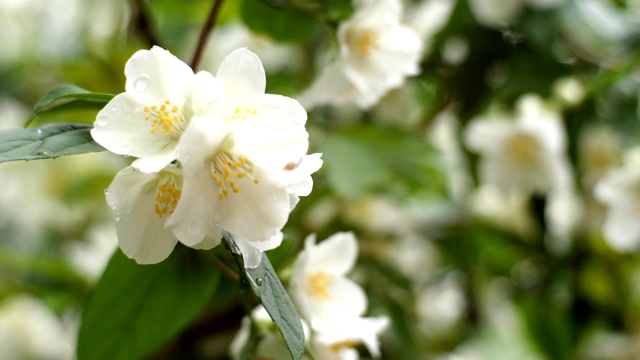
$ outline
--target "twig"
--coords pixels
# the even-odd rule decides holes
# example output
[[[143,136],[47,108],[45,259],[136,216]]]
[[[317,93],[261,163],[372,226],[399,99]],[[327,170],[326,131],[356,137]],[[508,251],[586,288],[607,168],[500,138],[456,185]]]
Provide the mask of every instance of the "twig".
[[[232,270],[223,262],[216,256],[212,254],[210,254],[212,255],[207,257],[215,267],[216,267],[228,278],[234,283],[238,283],[240,279],[239,275],[237,274]]]
[[[143,0],[132,0],[132,14],[133,12],[131,27],[131,31],[138,34],[141,38],[147,42],[149,46],[157,45],[161,46],[157,36],[154,31],[150,21],[148,18],[144,8]]]
[[[218,13],[219,13],[223,0],[213,0],[213,4],[212,9],[205,23],[202,28],[194,54],[190,65],[192,69],[196,70],[196,69],[199,64],[206,43],[209,37],[212,32],[216,22]]]

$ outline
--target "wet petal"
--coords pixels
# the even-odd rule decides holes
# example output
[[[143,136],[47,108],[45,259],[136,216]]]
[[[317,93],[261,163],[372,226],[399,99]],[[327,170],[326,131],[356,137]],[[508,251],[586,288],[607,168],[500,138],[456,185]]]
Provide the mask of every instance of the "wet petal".
[[[155,192],[158,178],[156,174],[145,174],[132,167],[127,167],[118,173],[109,188],[106,201],[116,210],[116,229],[120,247],[126,255],[141,264],[148,264],[157,263],[167,258],[173,249],[177,241],[173,233],[164,227],[165,219],[158,216],[155,212]]]
[[[125,65],[126,82],[125,87],[126,93],[139,102],[147,105],[160,104],[169,98],[174,104],[181,107],[184,103],[186,94],[194,75],[192,70],[189,66],[169,52],[155,45],[151,50],[140,50],[133,55]]]
[[[169,151],[175,146],[173,136],[151,132],[151,122],[145,120],[144,106],[132,99],[127,93],[117,95],[98,114],[91,133],[94,140],[108,150],[120,155],[128,155],[138,157],[150,156]]]

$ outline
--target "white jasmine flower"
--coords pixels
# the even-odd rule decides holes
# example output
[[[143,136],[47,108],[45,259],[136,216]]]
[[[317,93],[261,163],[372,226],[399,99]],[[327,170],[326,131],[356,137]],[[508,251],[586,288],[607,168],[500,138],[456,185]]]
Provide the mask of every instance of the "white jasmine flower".
[[[157,173],[144,173],[131,166],[122,170],[117,174],[106,193],[107,202],[116,212],[116,230],[120,247],[124,254],[142,264],[148,264],[157,263],[167,258],[175,246],[178,240],[171,230],[165,227],[168,220],[175,210],[183,192],[183,182],[181,170],[177,166],[171,165]],[[220,243],[220,237],[214,235],[193,244],[187,244],[192,247],[209,249]]]
[[[534,96],[527,96],[518,103],[519,113],[514,121],[507,119],[495,119],[481,118],[473,120],[466,130],[466,144],[472,150],[480,154],[479,175],[482,182],[496,187],[503,191],[513,191],[545,194],[554,188],[566,185],[569,181],[570,169],[565,155],[566,139],[560,115],[545,106],[541,99]]]
[[[421,41],[415,31],[401,23],[402,5],[399,0],[378,0],[357,4],[354,15],[338,28],[338,40],[340,47],[339,58],[326,67],[300,100],[306,108],[321,104],[331,104],[355,103],[362,108],[368,108],[375,104],[390,90],[401,86],[407,76],[416,75],[419,71],[418,64],[422,49]]]
[[[5,298],[0,303],[0,347],[3,359],[67,360],[74,358],[74,336],[71,332],[55,314],[55,313],[39,300],[28,295],[20,294]]]
[[[237,360],[242,358],[241,355],[243,348],[247,346],[252,331],[257,331],[259,339],[255,349],[254,358],[259,359],[282,359],[289,358],[290,354],[283,339],[281,334],[266,310],[262,305],[258,305],[251,312],[249,316],[243,317],[240,329],[232,341],[229,347],[229,354],[232,359]],[[301,319],[305,342],[310,338],[309,328],[305,321]],[[308,359],[305,355],[302,359]]]
[[[594,189],[594,194],[597,199],[608,206],[607,212],[603,227],[604,234],[605,238],[610,245],[617,250],[622,251],[630,251],[636,249],[640,243],[640,222],[637,221],[640,216],[640,168],[636,166],[628,166],[612,170],[597,183]]]
[[[184,170],[184,181],[181,199],[167,225],[184,244],[191,246],[200,243],[207,234],[221,227],[232,234],[241,250],[247,267],[257,267],[261,258],[261,252],[278,246],[282,239],[281,231],[298,197],[309,194],[312,184],[310,174],[318,170],[322,163],[319,154],[305,155],[308,148],[308,134],[304,126],[307,118],[306,112],[297,101],[284,96],[265,94],[266,78],[260,59],[248,49],[236,49],[224,60],[216,76],[223,93],[212,105],[209,117],[195,117],[187,128],[178,146],[177,157]]]
[[[117,154],[139,157],[132,165],[144,172],[157,172],[176,159],[175,153],[179,139],[193,116],[206,116],[208,105],[219,93],[213,76],[206,72],[193,73],[190,67],[167,51],[155,46],[150,50],[140,50],[129,59],[125,66],[126,83],[125,92],[116,96],[98,114],[91,132],[93,139],[108,150]]]
[[[353,267],[357,257],[357,242],[353,233],[337,233],[319,244],[315,244],[315,236],[311,235],[305,241],[305,248],[298,256],[293,266],[290,287],[292,298],[301,311],[303,317],[308,320],[317,340],[325,344],[333,344],[337,350],[343,347],[351,347],[359,342],[363,342],[374,356],[379,355],[378,335],[387,327],[389,321],[386,317],[372,318],[361,318],[367,307],[367,298],[361,287],[345,276]]]

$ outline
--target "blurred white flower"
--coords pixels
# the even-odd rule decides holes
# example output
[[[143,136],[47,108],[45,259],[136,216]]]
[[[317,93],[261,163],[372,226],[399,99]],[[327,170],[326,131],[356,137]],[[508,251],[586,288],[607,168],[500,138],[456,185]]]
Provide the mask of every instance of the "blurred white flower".
[[[597,183],[594,189],[594,193],[596,198],[607,206],[607,212],[603,227],[605,239],[613,248],[619,251],[630,251],[636,249],[640,243],[640,223],[638,220],[640,217],[640,167],[634,166],[626,166],[612,170]]]
[[[573,106],[577,105],[581,103],[585,97],[586,93],[584,86],[581,81],[574,77],[565,77],[559,79],[554,82],[553,87],[553,92],[556,98],[560,101],[567,106]]]
[[[105,222],[93,225],[87,232],[87,237],[84,241],[80,241],[69,243],[64,249],[66,256],[71,264],[77,269],[79,273],[92,283],[96,283],[102,274],[115,250],[117,246],[117,237],[116,232],[111,222]]]
[[[301,103],[307,108],[322,104],[335,104],[354,103],[363,108],[369,108],[375,104],[390,90],[401,86],[407,76],[416,75],[419,71],[418,64],[422,50],[421,41],[416,32],[401,23],[402,11],[402,3],[398,0],[378,0],[356,4],[356,9],[352,17],[340,25],[338,32],[338,40],[340,47],[340,54],[338,59],[327,66],[304,94],[300,98]]]
[[[529,201],[525,194],[516,192],[505,193],[494,187],[489,185],[485,185],[479,187],[472,197],[470,202],[471,210],[473,213],[486,221],[522,236],[526,237],[530,237],[535,234],[538,229],[536,224],[532,217]]]
[[[406,22],[407,26],[414,30],[423,43],[423,55],[426,55],[430,49],[432,39],[448,22],[453,11],[456,1],[452,0],[422,0],[422,1],[408,8],[406,12]]]
[[[125,92],[114,97],[98,114],[91,133],[93,139],[108,150],[117,154],[139,157],[132,165],[144,172],[157,172],[176,159],[176,150],[178,142],[192,118],[207,116],[210,102],[218,96],[220,91],[212,75],[206,72],[193,73],[189,66],[164,49],[155,46],[150,50],[139,50],[127,62],[125,66],[126,83]]]
[[[611,169],[620,165],[622,152],[620,141],[611,127],[605,126],[592,126],[584,129],[580,134],[578,147],[579,153],[579,164],[582,175],[582,180],[585,186],[589,188],[593,187],[595,183]]]
[[[549,194],[547,206],[545,210],[545,218],[547,222],[548,231],[557,238],[562,238],[566,239],[580,229],[585,215],[585,206],[584,202],[576,190],[571,188],[564,189],[560,188],[553,191]],[[556,250],[563,250],[560,246]],[[564,244],[561,241],[556,245]]]
[[[521,12],[526,5],[536,8],[543,9],[551,8],[562,4],[566,0],[468,0],[469,7],[473,15],[480,24],[491,27],[505,26],[512,22]]]
[[[247,267],[254,268],[260,264],[261,252],[278,246],[282,239],[281,231],[300,196],[309,195],[312,185],[310,174],[321,168],[320,154],[305,155],[308,148],[308,134],[304,126],[307,118],[305,110],[293,99],[279,95],[265,94],[266,76],[259,58],[248,49],[237,49],[226,57],[215,76],[223,93],[213,104],[208,118],[193,118],[177,147],[177,158],[185,172],[181,198],[167,224],[181,242],[189,246],[201,243],[207,234],[216,232],[218,225],[232,234],[241,250]]]
[[[241,327],[229,346],[229,354],[232,360],[237,360],[242,359],[242,352],[250,338],[252,329],[257,331],[259,340],[256,346],[255,353],[253,354],[256,359],[285,359],[290,357],[290,354],[283,339],[263,305],[259,305],[252,310],[250,315],[242,318]],[[309,329],[305,321],[301,319],[305,340],[307,343],[309,338]],[[302,358],[306,359],[306,356]]]
[[[230,22],[216,28],[209,40],[209,44],[205,49],[200,67],[202,69],[217,69],[222,63],[225,57],[232,51],[241,47],[246,47],[258,55],[265,69],[268,73],[283,70],[284,68],[293,70],[301,66],[303,57],[300,52],[300,49],[295,46],[276,42],[264,35],[253,34],[242,22]]]
[[[570,168],[565,154],[566,138],[562,122],[559,114],[545,106],[542,100],[535,96],[530,95],[521,99],[518,104],[518,114],[514,120],[482,117],[474,119],[466,129],[465,140],[470,150],[480,153],[479,176],[482,182],[496,187],[503,191],[545,194],[557,187],[566,186],[570,180]]]
[[[37,360],[70,360],[74,358],[75,339],[71,329],[67,329],[60,319],[44,304],[40,300],[27,295],[20,294],[5,298],[0,303],[0,347],[3,359],[22,360],[30,359]]]
[[[466,300],[463,287],[462,288],[463,278],[458,274],[453,273],[448,275],[436,284],[428,285],[419,292],[417,300],[417,311],[420,317],[420,327],[425,333],[437,335],[438,333],[450,331],[459,320],[464,313],[466,306]]]
[[[379,356],[378,336],[388,325],[389,319],[385,317],[371,318],[360,317],[367,309],[367,298],[362,288],[345,276],[353,267],[357,257],[357,241],[353,233],[337,233],[319,244],[315,244],[315,235],[307,237],[304,250],[299,253],[292,269],[292,276],[289,289],[293,299],[304,317],[309,323],[314,334],[314,339],[323,344],[333,344],[336,351],[341,351],[343,347],[351,347],[360,342],[364,343],[372,355]]]

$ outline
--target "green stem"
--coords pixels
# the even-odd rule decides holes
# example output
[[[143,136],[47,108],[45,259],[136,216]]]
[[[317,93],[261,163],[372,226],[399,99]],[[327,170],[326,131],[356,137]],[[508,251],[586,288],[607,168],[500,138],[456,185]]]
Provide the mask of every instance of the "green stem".
[[[200,62],[205,45],[214,28],[223,0],[213,0],[213,4],[212,9],[201,31],[199,36],[197,45],[190,65],[192,69],[196,70]]]

